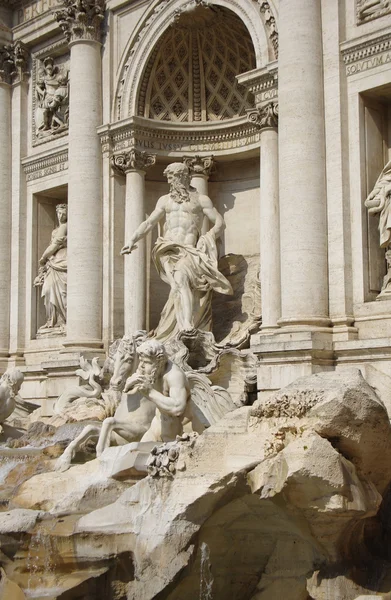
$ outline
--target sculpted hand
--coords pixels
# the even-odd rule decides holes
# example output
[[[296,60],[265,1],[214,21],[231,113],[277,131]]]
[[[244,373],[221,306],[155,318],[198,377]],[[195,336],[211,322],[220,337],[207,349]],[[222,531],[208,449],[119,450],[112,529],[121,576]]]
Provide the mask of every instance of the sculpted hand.
[[[136,372],[132,376],[127,379],[124,389],[124,393],[133,394],[139,392],[147,396],[152,388],[151,384],[143,377],[143,376]]]
[[[135,242],[133,241],[132,240],[129,244],[124,246],[121,250],[120,254],[122,255],[126,254],[130,254],[133,250],[137,248],[137,246]]]

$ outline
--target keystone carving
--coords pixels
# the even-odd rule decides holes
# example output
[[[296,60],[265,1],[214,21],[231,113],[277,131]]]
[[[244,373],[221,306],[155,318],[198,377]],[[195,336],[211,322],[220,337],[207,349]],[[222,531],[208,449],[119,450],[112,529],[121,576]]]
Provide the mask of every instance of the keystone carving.
[[[199,175],[201,174],[207,177],[215,170],[215,162],[213,156],[205,157],[201,157],[197,155],[194,157],[183,156],[183,161],[189,169],[191,175]]]
[[[278,103],[271,102],[263,106],[249,110],[247,114],[248,120],[253,123],[257,125],[260,129],[271,128],[277,128],[278,124]]]
[[[113,155],[111,158],[111,165],[113,169],[117,174],[124,175],[131,170],[139,170],[143,171],[156,163],[156,155],[150,154],[144,151],[139,151],[134,148],[124,153]]]
[[[24,81],[28,74],[27,70],[27,66],[29,54],[27,48],[22,42],[19,41],[12,44],[0,46],[0,82],[9,84]]]
[[[66,37],[69,42],[80,40],[87,40],[100,41],[101,37],[101,25],[104,18],[105,0],[62,0],[63,9],[55,13],[55,17]]]

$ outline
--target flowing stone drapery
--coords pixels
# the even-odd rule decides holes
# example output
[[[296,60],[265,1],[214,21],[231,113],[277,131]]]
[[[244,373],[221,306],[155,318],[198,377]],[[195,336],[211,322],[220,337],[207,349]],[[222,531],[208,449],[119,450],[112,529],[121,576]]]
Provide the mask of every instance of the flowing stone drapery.
[[[281,0],[279,14],[279,167],[281,250],[281,284],[282,306],[281,325],[327,326],[330,322],[328,316],[327,267],[327,237],[324,124],[322,64],[321,4],[312,0]]]
[[[83,4],[70,0],[62,0],[64,9],[56,13],[56,19],[68,39],[70,50],[70,71],[72,82],[70,90],[69,137],[68,232],[68,246],[67,339],[64,345],[70,348],[88,348],[102,346],[102,169],[102,159],[100,142],[97,132],[97,127],[102,124],[101,44],[101,26],[105,4],[104,0],[87,0]]]
[[[260,160],[260,273],[261,290],[262,324],[261,329],[265,334],[279,327],[277,323],[281,315],[280,250],[279,198],[278,193],[279,186],[278,175],[278,103],[272,102],[248,112],[248,119],[261,129]]]
[[[115,172],[126,176],[125,223],[125,239],[129,238],[131,234],[145,219],[145,175],[146,169],[156,163],[156,156],[145,152],[140,152],[135,149],[112,157],[112,166]],[[124,323],[125,335],[131,335],[138,330],[145,329],[146,323],[146,251],[145,240],[141,239],[138,243],[138,253],[124,255],[125,264],[124,271]]]

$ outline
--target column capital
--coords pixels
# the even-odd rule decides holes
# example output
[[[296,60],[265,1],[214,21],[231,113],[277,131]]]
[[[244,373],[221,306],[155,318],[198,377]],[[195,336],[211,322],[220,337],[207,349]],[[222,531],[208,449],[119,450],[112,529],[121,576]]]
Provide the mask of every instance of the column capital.
[[[8,84],[24,82],[28,76],[27,65],[28,63],[29,53],[26,46],[20,40],[11,44],[3,45],[0,46],[0,83],[6,83]]]
[[[66,37],[69,42],[75,42],[84,40],[101,42],[101,25],[104,18],[105,4],[105,0],[61,0],[63,8],[54,14],[55,18]]]
[[[116,154],[111,157],[111,164],[112,168],[117,174],[124,175],[128,172],[133,170],[140,171],[145,171],[148,167],[153,166],[156,162],[156,155],[147,153],[146,151],[140,151],[133,148],[130,150],[120,154]]]
[[[215,160],[213,155],[206,157],[201,157],[197,155],[192,157],[186,156],[183,157],[183,161],[189,169],[191,176],[198,175],[202,175],[206,177],[209,177],[211,173],[215,170],[216,166]]]
[[[248,120],[256,125],[261,129],[272,128],[277,130],[278,124],[278,103],[274,102],[270,102],[262,106],[247,110],[247,116]]]

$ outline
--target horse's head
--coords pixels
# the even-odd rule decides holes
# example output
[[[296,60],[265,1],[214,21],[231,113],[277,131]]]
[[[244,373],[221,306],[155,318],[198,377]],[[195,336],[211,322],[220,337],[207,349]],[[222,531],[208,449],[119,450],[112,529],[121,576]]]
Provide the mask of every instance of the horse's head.
[[[131,336],[125,336],[121,339],[115,342],[111,347],[109,352],[113,367],[113,373],[110,382],[110,388],[117,391],[122,391],[124,387],[126,380],[136,368],[137,358],[136,347],[146,339],[146,331],[139,331]]]

